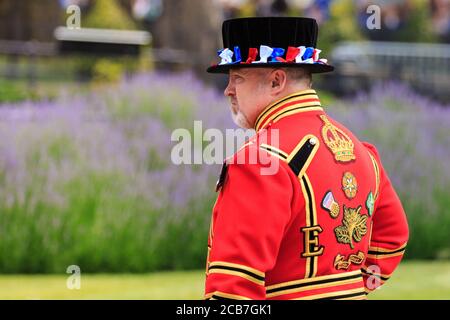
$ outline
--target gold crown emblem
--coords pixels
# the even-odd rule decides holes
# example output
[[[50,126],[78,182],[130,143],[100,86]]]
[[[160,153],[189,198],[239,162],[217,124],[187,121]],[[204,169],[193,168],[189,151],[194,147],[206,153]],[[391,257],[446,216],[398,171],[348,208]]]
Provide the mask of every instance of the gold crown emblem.
[[[329,120],[325,115],[320,115],[320,117],[324,123],[324,125],[322,128],[322,136],[326,145],[334,155],[336,161],[347,162],[355,159],[356,158],[353,152],[354,145],[350,137],[341,130],[332,124]]]

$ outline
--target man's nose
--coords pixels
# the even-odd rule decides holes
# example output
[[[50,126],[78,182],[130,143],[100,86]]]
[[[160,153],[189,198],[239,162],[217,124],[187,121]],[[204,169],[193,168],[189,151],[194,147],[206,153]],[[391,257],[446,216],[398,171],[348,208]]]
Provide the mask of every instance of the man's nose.
[[[228,82],[227,86],[224,91],[224,95],[228,97],[229,96],[233,95],[233,88],[231,84],[231,80],[230,82]]]

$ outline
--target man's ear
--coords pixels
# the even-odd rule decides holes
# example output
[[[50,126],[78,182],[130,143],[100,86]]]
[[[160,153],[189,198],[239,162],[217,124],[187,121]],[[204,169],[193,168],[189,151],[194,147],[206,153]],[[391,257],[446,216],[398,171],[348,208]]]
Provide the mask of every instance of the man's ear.
[[[273,95],[277,95],[285,89],[287,82],[287,75],[285,71],[281,69],[276,69],[274,70],[273,70],[270,76],[271,92]]]

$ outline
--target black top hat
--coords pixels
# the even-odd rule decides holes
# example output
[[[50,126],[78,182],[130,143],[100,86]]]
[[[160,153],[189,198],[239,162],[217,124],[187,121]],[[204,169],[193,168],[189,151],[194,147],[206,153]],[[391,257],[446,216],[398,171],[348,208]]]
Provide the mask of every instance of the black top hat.
[[[254,17],[227,20],[223,22],[222,30],[224,49],[218,51],[221,62],[208,68],[207,73],[227,73],[231,68],[272,67],[304,67],[313,73],[321,73],[333,71],[334,67],[327,64],[327,59],[319,59],[320,50],[316,48],[318,29],[316,21],[310,18],[294,17]]]

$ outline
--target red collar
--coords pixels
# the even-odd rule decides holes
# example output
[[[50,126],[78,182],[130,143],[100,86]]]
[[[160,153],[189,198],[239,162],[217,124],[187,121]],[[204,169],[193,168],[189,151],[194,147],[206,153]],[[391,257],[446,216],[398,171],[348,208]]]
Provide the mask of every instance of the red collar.
[[[271,104],[262,111],[255,123],[255,130],[258,131],[266,127],[270,123],[278,122],[281,118],[298,113],[310,111],[316,111],[318,110],[323,111],[319,98],[316,93],[316,91],[312,89],[301,91],[285,97]]]

